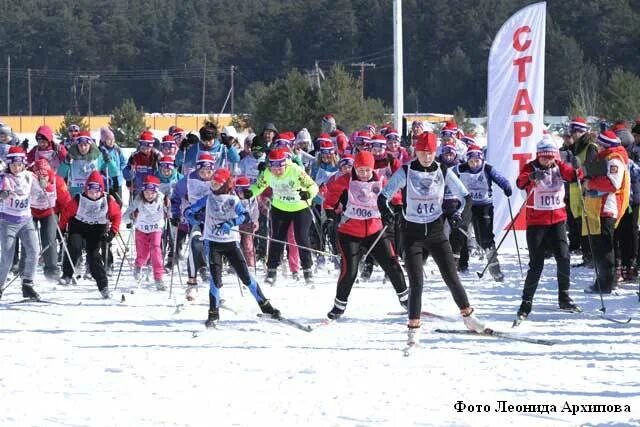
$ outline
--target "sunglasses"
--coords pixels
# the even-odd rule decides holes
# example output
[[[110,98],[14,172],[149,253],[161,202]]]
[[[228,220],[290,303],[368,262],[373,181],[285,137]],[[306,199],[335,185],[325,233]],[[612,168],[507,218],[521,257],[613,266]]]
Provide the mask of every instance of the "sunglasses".
[[[269,160],[269,167],[272,168],[280,168],[285,166],[286,160],[286,159],[284,160]]]
[[[26,164],[26,158],[22,156],[16,156],[12,157],[8,157],[7,159],[7,163],[12,164]]]
[[[76,138],[76,143],[79,144],[89,144],[93,143],[93,142],[92,138],[83,136],[81,137]]]
[[[146,184],[143,186],[143,190],[146,191],[150,191],[157,192],[158,188],[158,186],[154,184]]]
[[[160,168],[167,169],[171,169],[171,170],[175,168],[175,165],[172,163],[162,162],[164,163],[160,163]]]
[[[177,147],[175,143],[168,143],[166,142],[161,144],[161,149],[163,150],[167,150],[172,149]]]
[[[97,192],[102,191],[102,188],[100,184],[96,183],[91,183],[87,184],[87,190]]]
[[[206,161],[202,161],[204,162],[198,162],[197,164],[197,168],[200,169],[204,169],[213,170],[214,164],[214,163]]]

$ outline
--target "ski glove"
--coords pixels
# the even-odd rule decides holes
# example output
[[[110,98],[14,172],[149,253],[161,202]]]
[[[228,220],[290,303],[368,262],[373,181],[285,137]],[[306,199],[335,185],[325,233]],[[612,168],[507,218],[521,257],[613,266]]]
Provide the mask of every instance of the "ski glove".
[[[512,191],[511,187],[506,187],[508,188],[504,189],[504,193],[506,197],[510,197],[512,195]]]
[[[544,173],[546,172],[540,169],[537,169],[530,173],[529,177],[530,181],[539,181],[544,179],[546,174]]]
[[[243,196],[245,199],[249,199],[253,197],[253,193],[250,189],[247,189],[243,190]]]
[[[104,162],[106,163],[110,162],[111,159],[110,154],[106,147],[102,146],[100,148]]]
[[[113,230],[109,230],[104,234],[103,239],[108,243],[110,243],[112,241],[116,234]]]
[[[221,224],[220,225],[220,226],[224,234],[229,234],[234,225],[231,221],[227,221]]]
[[[311,196],[309,191],[301,190],[299,192],[300,199],[304,201],[309,200]]]
[[[451,227],[451,228],[455,229],[459,228],[462,224],[462,218],[460,214],[461,213],[455,212],[449,219],[449,223]]]
[[[266,162],[263,161],[263,162],[258,163],[257,168],[257,169],[259,172],[263,172],[266,168]]]
[[[170,220],[170,224],[175,227],[177,227],[179,224],[179,218],[175,217],[172,217]]]

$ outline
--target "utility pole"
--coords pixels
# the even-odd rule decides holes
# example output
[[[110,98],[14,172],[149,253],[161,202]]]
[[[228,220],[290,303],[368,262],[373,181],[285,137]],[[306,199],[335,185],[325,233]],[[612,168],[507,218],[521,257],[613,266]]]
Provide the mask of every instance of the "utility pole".
[[[402,0],[393,0],[393,27],[394,49],[394,126],[404,135],[406,131],[402,126],[403,122],[403,109],[404,105],[403,92],[403,68],[402,17]]]
[[[234,97],[235,93],[234,88],[234,74],[235,66],[231,64],[230,69],[230,74],[231,92],[231,96],[230,105],[231,113],[233,116],[234,112]]]
[[[89,87],[88,92],[88,116],[91,117],[92,115],[92,81],[97,79],[101,76],[99,75],[80,75],[79,77],[83,79],[87,79]]]
[[[361,98],[363,102],[364,100],[364,77],[365,67],[368,67],[375,68],[375,63],[370,63],[361,62],[357,63],[351,63],[350,65],[353,67],[360,67],[360,71],[361,91]]]
[[[7,116],[11,115],[10,114],[10,81],[11,69],[10,56],[8,56],[7,75]]]
[[[27,69],[28,79],[28,106],[29,116],[33,115],[32,114],[32,100],[31,81],[31,69],[29,68]]]
[[[318,61],[316,59],[315,64],[315,74],[317,85],[318,91],[321,91],[320,78],[320,74]]]
[[[201,113],[204,114],[205,112],[205,105],[206,85],[206,71],[207,61],[206,52],[204,55],[204,62],[202,80],[202,92],[201,109]]]

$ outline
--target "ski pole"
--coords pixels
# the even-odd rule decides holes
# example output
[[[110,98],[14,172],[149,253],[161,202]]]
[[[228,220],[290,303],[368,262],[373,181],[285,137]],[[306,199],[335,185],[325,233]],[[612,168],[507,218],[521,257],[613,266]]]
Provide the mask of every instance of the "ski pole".
[[[334,254],[330,253],[299,245],[280,240],[269,237],[262,236],[257,234],[240,230],[232,230],[238,232],[242,234],[250,235],[258,238],[279,243],[286,245],[294,246],[304,250],[323,255],[337,258],[341,258],[339,256]]]
[[[523,271],[521,259],[519,249],[517,237],[517,233],[515,229],[515,224],[512,228],[513,233],[515,242],[519,266],[521,274],[521,278],[522,277],[524,276]],[[514,219],[512,211],[512,207],[510,201],[511,200],[507,197],[509,211],[510,217],[512,224],[514,223]]]
[[[515,222],[521,213],[523,208],[526,204],[535,187],[533,185],[525,197],[524,200],[515,216],[512,220],[510,226],[511,227],[515,228]],[[481,272],[476,272],[479,278],[482,278],[488,268],[492,264],[493,258],[492,256],[491,259],[487,259],[487,263]],[[500,248],[508,234],[510,230],[506,230],[494,252],[497,254],[498,249]]]
[[[176,260],[177,258],[179,263],[179,254],[177,249],[178,231],[178,225],[175,228],[175,236],[173,240],[173,246],[172,250],[173,254],[171,261],[171,267],[170,284],[169,299],[173,298],[172,297],[172,289],[174,273],[174,268],[176,264]],[[169,230],[171,235],[171,224],[169,221]]]
[[[125,245],[125,249],[118,272],[118,273],[115,285],[113,289],[114,293],[117,288],[125,259],[126,253],[128,248],[129,242],[133,234],[133,229],[129,234],[128,240],[127,241]]]
[[[366,259],[383,236],[386,231],[389,225],[385,225],[381,230],[376,238],[365,254],[363,256],[361,259],[359,264],[362,265],[366,260]]]

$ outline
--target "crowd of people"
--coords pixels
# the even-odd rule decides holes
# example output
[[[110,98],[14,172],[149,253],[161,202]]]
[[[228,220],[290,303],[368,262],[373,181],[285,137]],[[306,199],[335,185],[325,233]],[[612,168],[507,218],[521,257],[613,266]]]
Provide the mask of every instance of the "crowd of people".
[[[102,298],[110,298],[110,284],[117,269],[113,246],[127,248],[130,243],[121,237],[121,226],[130,229],[136,253],[133,263],[133,280],[141,281],[149,264],[157,291],[165,291],[183,254],[187,252],[187,300],[196,299],[199,279],[208,285],[209,308],[206,325],[211,327],[219,320],[220,292],[225,261],[251,293],[264,314],[280,316],[257,282],[257,266],[265,263],[265,283],[274,285],[285,256],[292,279],[311,285],[317,269],[332,266],[339,271],[334,302],[327,316],[334,321],[344,315],[354,281],[369,279],[376,264],[385,272],[403,309],[408,311],[409,345],[418,342],[425,260],[431,255],[468,328],[479,333],[485,330],[468,298],[461,280],[468,271],[470,253],[484,257],[493,281],[504,281],[493,233],[493,192],[498,189],[510,198],[514,188],[501,172],[485,161],[485,151],[451,119],[436,133],[419,121],[413,122],[407,138],[391,126],[367,125],[351,133],[344,132],[331,114],[322,117],[320,134],[314,139],[307,130],[281,131],[268,122],[259,134],[249,134],[242,142],[234,127],[203,126],[197,135],[173,126],[161,139],[149,131],[140,132],[137,150],[126,158],[109,128],[101,128],[99,142],[77,125],[70,125],[66,139],[57,143],[50,128],[42,125],[35,134],[37,144],[27,152],[8,126],[0,124],[0,251],[0,282],[5,288],[10,271],[21,278],[24,298],[40,299],[33,282],[37,264],[41,261],[45,278],[69,287],[83,274],[95,281]],[[560,149],[548,134],[538,143],[535,158],[522,168],[515,185],[526,193],[525,209],[529,265],[517,318],[527,318],[546,258],[553,254],[557,264],[559,308],[579,310],[570,297],[570,252],[580,251],[586,267],[595,266],[596,278],[588,292],[610,293],[620,280],[637,280],[638,253],[638,208],[640,204],[639,125],[630,130],[623,121],[593,133],[584,119],[577,117],[569,123]],[[79,272],[85,254],[87,272]],[[129,198],[123,201],[123,187],[127,186]]]

